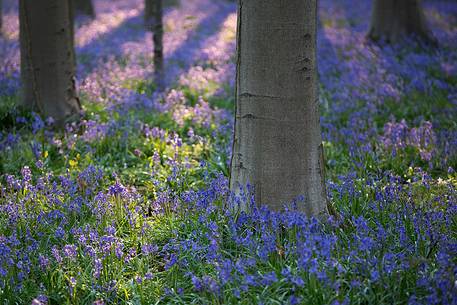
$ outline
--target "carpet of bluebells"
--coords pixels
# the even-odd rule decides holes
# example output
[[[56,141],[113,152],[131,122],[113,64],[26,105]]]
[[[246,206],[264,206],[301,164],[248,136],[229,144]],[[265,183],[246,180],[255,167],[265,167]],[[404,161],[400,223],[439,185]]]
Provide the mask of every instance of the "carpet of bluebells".
[[[233,121],[236,3],[223,0],[185,0],[165,1],[165,54],[168,90],[158,93],[153,82],[152,37],[143,27],[143,0],[95,0],[97,19],[77,18],[75,45],[78,63],[78,86],[84,110],[81,122],[68,124],[63,132],[54,130],[52,118],[44,119],[16,108],[20,88],[17,1],[5,0],[3,36],[0,40],[0,304],[427,304],[457,304],[457,20],[457,2],[443,0],[425,1],[425,14],[440,44],[436,50],[412,41],[394,47],[365,42],[371,0],[320,0],[318,42],[322,134],[324,141],[328,197],[340,216],[321,221],[307,218],[291,209],[279,213],[256,207],[249,196],[232,197],[227,185]],[[228,202],[239,200],[252,204],[252,213],[236,213],[227,208]]]

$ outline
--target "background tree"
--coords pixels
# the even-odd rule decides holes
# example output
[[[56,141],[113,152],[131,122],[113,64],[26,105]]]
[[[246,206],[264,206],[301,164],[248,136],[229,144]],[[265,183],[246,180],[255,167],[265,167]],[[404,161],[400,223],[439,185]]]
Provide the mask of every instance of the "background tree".
[[[156,0],[145,0],[144,3],[144,23],[147,31],[152,31],[152,27],[154,16],[154,1]]]
[[[22,105],[32,110],[37,111],[46,117],[51,116],[56,120],[57,124],[61,125],[69,118],[78,114],[81,108],[75,87],[75,59],[73,45],[71,9],[69,0],[19,0],[20,39],[21,61],[21,74],[23,89]]]
[[[162,0],[145,0],[145,9],[144,13],[145,23],[147,30],[152,31],[154,48],[153,54],[154,62],[154,80],[158,89],[163,91],[164,87],[164,79],[165,75],[164,70],[163,47],[163,7]]]
[[[93,5],[92,0],[71,0],[74,7],[75,14],[78,15],[85,15],[90,17],[94,19],[96,16],[95,10]]]
[[[284,203],[288,203],[300,196],[304,196],[304,201],[297,207],[309,215],[318,215],[326,211],[326,195],[324,183],[324,164],[319,119],[319,109],[317,89],[316,44],[316,0],[299,0],[277,1],[251,0],[239,1],[237,47],[236,107],[235,130],[231,166],[230,189],[238,194],[240,186],[253,185],[256,203],[265,204],[274,209],[281,209]]]
[[[368,33],[368,39],[375,41],[382,39],[387,42],[395,43],[405,39],[407,37],[413,35],[428,43],[436,44],[436,41],[430,29],[428,28],[424,14],[421,8],[421,0],[374,0],[370,29]]]

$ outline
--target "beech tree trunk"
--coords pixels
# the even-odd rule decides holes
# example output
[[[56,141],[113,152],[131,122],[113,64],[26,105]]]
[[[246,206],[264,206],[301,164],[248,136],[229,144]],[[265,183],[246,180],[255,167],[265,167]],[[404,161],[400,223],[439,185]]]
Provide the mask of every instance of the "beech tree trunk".
[[[75,59],[73,45],[73,36],[71,10],[69,0],[19,0],[20,39],[21,63],[21,76],[23,87],[23,93],[21,104],[27,108],[40,113],[44,116],[55,118],[57,125],[62,125],[66,120],[78,115],[81,110],[75,87]]]
[[[92,0],[71,0],[73,3],[76,16],[77,15],[85,15],[90,17],[94,19],[96,16],[95,10],[93,5]]]
[[[436,40],[427,25],[425,17],[421,7],[420,0],[374,0],[370,29],[367,37],[375,42],[381,39],[389,43],[396,43],[401,41],[408,37],[414,36],[428,43],[436,44]]]
[[[323,151],[319,120],[319,107],[317,87],[316,38],[317,18],[317,0],[239,0],[238,11],[237,51],[236,104],[235,129],[231,167],[230,188],[236,194],[248,184],[252,185],[256,202],[277,210],[303,195],[303,200],[299,203],[298,209],[311,216],[325,214],[327,206],[324,175]]]
[[[162,0],[145,0],[145,10],[144,14],[145,20],[145,25],[148,30],[152,31],[154,48],[153,54],[154,62],[154,80],[157,86],[158,90],[164,90],[164,70],[163,47],[163,11]]]

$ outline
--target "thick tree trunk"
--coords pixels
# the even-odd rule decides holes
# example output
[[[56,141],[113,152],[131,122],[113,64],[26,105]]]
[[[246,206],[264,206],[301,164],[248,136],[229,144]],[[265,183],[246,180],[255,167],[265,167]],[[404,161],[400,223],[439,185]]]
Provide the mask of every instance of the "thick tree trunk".
[[[145,18],[145,25],[148,30],[152,31],[154,47],[154,80],[157,86],[158,90],[164,90],[164,70],[163,47],[163,11],[162,0],[145,0],[145,10],[144,14]]]
[[[414,36],[428,43],[436,44],[436,41],[428,27],[420,4],[420,0],[374,0],[370,29],[368,34],[368,38],[374,41],[383,40],[389,43],[396,43],[401,41],[408,37]]]
[[[94,19],[96,16],[95,10],[93,5],[92,0],[70,0],[73,2],[74,10],[76,15],[85,15],[90,17]]]
[[[71,13],[69,0],[20,0],[19,5],[20,35],[21,65],[21,74],[23,89],[22,105],[32,110],[40,112],[44,116],[54,118],[58,125],[62,125],[67,119],[78,114],[80,110],[80,106],[75,87],[75,59],[73,47],[72,26]]]
[[[323,153],[320,130],[317,85],[316,38],[317,10],[316,0],[276,0],[272,1],[256,0],[239,0],[237,43],[237,66],[235,131],[231,164],[230,188],[236,194],[249,183],[253,187],[256,204],[267,204],[270,208],[278,210],[302,195],[304,199],[298,206],[299,210],[303,211],[308,215],[320,215],[326,213],[327,202],[324,181]]]

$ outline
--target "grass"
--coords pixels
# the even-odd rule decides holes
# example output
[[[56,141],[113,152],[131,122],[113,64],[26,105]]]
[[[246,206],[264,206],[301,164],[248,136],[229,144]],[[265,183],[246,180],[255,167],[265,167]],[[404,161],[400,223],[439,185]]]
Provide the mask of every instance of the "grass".
[[[327,177],[332,182],[329,191],[333,205],[350,221],[347,227],[325,225],[315,232],[305,225],[313,239],[322,236],[336,242],[331,255],[349,273],[341,274],[329,266],[319,254],[313,254],[333,284],[339,283],[339,290],[332,290],[318,273],[300,271],[295,276],[301,279],[297,284],[282,276],[284,270],[299,271],[300,252],[290,250],[304,243],[295,226],[283,230],[254,217],[226,214],[224,192],[211,194],[206,207],[182,199],[189,190],[206,189],[217,172],[227,173],[227,158],[213,146],[216,141],[228,144],[230,134],[220,134],[212,139],[212,132],[189,120],[180,126],[169,113],[131,110],[123,114],[108,111],[95,103],[84,101],[85,119],[114,124],[113,130],[97,140],[86,142],[81,135],[69,146],[71,133],[83,135],[87,126],[78,128],[68,134],[57,132],[53,136],[63,140],[60,148],[46,140],[43,131],[32,134],[30,125],[5,120],[8,131],[22,135],[19,143],[1,153],[2,172],[19,175],[24,165],[30,165],[34,179],[29,190],[27,186],[20,187],[20,192],[6,189],[3,197],[21,204],[14,218],[3,214],[0,230],[4,236],[18,235],[20,247],[14,250],[20,255],[25,247],[32,247],[27,278],[20,280],[21,267],[9,268],[8,274],[22,283],[21,294],[8,284],[1,289],[3,301],[27,302],[43,293],[51,304],[90,303],[99,299],[109,303],[148,304],[151,300],[173,304],[214,304],[247,303],[281,304],[294,301],[294,295],[304,303],[325,304],[337,300],[358,304],[369,303],[404,304],[414,294],[427,296],[427,289],[415,286],[422,260],[436,269],[434,257],[437,247],[413,233],[417,228],[407,216],[402,222],[416,248],[411,254],[410,270],[398,270],[393,274],[381,276],[381,280],[373,281],[360,270],[353,274],[361,266],[346,255],[359,250],[359,258],[374,270],[369,258],[386,252],[403,253],[396,231],[391,231],[382,247],[365,252],[346,245],[356,243],[358,231],[354,222],[359,216],[368,221],[368,236],[381,226],[391,230],[398,225],[398,219],[392,219],[398,209],[417,208],[413,213],[422,213],[422,208],[443,210],[443,198],[455,200],[456,176],[438,171],[437,175],[445,179],[425,181],[419,168],[425,165],[420,159],[416,150],[406,150],[395,157],[379,145],[377,155],[371,152],[351,157],[351,147],[343,142],[325,142]],[[253,260],[243,272],[258,282],[272,272],[278,280],[267,285],[246,285],[246,276],[232,270],[230,282],[221,286],[221,263],[225,261],[238,262]],[[414,118],[416,107],[429,107],[424,103],[409,107],[405,101],[420,101],[420,97],[414,94],[405,98],[401,107],[394,108],[393,103],[386,103],[398,117]],[[162,129],[163,137],[147,137],[139,126],[139,122]],[[103,172],[93,187],[93,178],[81,178],[85,169],[94,165]],[[260,252],[265,244],[265,232],[270,232],[276,247],[265,256]],[[39,143],[43,167],[34,166],[37,160],[31,149],[31,142]],[[89,252],[92,246],[103,267],[99,277],[94,276],[95,261]],[[188,134],[190,127],[209,141],[205,143],[193,143]],[[455,216],[451,214],[454,224],[440,228],[454,239],[457,227]],[[63,246],[78,244],[76,257],[65,257]],[[117,195],[106,190],[116,182],[128,186]],[[381,176],[393,171],[400,180],[398,185]],[[143,245],[153,245],[161,250],[145,255],[142,251]],[[50,260],[49,266],[40,269],[39,254]],[[1,115],[5,118],[12,117],[15,109],[7,106]],[[71,182],[67,189],[57,175],[69,176]],[[61,251],[61,260],[54,258],[50,245]],[[445,115],[441,118],[442,126],[452,126],[452,121]],[[209,257],[211,246],[218,256],[216,265]],[[171,141],[173,133],[183,140],[179,146]],[[145,92],[145,84],[137,82],[134,90]],[[252,241],[256,248],[236,240],[243,238]],[[187,107],[195,106],[191,96],[186,95]],[[39,179],[48,180],[43,184],[46,191],[38,189]],[[51,190],[52,181],[59,182],[57,189]],[[390,118],[379,116],[379,122],[388,122]],[[233,229],[234,224],[242,219],[246,222]],[[104,239],[111,240],[103,251]],[[107,199],[95,199],[101,192]],[[359,281],[359,286],[352,286],[350,281]],[[387,194],[389,188],[395,188],[394,194]],[[354,159],[362,164],[354,168]],[[55,236],[61,229],[64,236]],[[53,173],[52,178],[45,178],[48,173]],[[90,234],[98,235],[92,241]],[[324,246],[317,241],[317,247]]]

